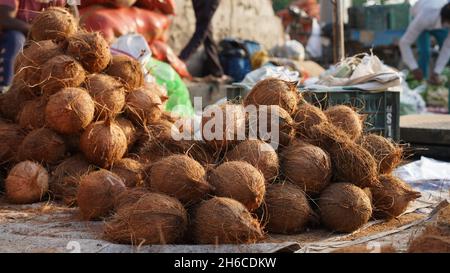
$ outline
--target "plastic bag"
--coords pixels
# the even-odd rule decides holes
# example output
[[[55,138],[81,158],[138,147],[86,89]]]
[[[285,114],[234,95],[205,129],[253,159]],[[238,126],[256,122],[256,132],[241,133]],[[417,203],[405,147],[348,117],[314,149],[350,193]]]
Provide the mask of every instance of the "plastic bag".
[[[181,77],[191,79],[192,77],[187,69],[186,64],[178,58],[178,57],[168,45],[163,42],[159,41],[155,41],[152,43],[150,43],[150,47],[152,51],[155,58],[161,61],[168,62],[175,70]]]
[[[314,17],[312,27],[312,32],[310,37],[308,40],[306,47],[306,51],[314,58],[318,58],[322,56],[322,47],[321,30],[320,26],[317,20]]]
[[[233,84],[239,86],[246,88],[248,90],[252,88],[256,83],[264,79],[271,77],[278,78],[287,81],[293,82],[297,82],[300,80],[299,76],[299,72],[295,71],[291,71],[283,66],[264,66],[260,68],[253,71],[249,73],[245,76],[244,80],[239,83]]]
[[[270,50],[270,54],[275,57],[292,59],[295,60],[303,61],[305,58],[305,49],[303,45],[299,42],[295,40],[288,40],[282,45],[278,45],[273,48]]]
[[[400,115],[417,114],[421,114],[426,112],[426,104],[421,94],[426,89],[426,85],[420,85],[413,89],[410,88],[406,80],[406,72],[402,72],[402,91],[400,94]]]

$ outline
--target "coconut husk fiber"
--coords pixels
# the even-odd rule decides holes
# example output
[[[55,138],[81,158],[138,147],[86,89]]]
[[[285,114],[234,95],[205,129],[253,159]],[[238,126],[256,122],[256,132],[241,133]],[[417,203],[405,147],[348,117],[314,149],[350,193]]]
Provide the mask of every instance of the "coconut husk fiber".
[[[136,128],[131,121],[127,119],[124,117],[118,117],[116,120],[118,126],[121,128],[125,135],[127,139],[128,147],[129,149],[134,145],[138,138],[138,133]]]
[[[122,158],[114,163],[111,169],[112,172],[116,174],[123,179],[126,186],[130,188],[142,185],[145,177],[144,174],[144,167],[141,163],[136,160],[129,158]]]
[[[29,87],[20,82],[13,82],[13,83],[7,92],[0,94],[0,112],[1,116],[12,121],[16,120],[17,117],[25,103],[28,101],[34,100],[37,97],[33,90]]]
[[[151,85],[153,86],[142,87],[134,90],[127,95],[126,100],[126,113],[127,117],[137,125],[141,126],[141,127],[147,124],[155,123],[159,121],[161,117],[163,111],[161,98],[152,90],[157,89],[156,85]]]
[[[362,137],[360,142],[363,148],[364,148],[371,153],[377,162],[378,166],[379,173],[384,174],[388,174],[392,172],[402,161],[403,155],[403,149],[398,145],[394,143],[390,140],[378,135],[373,134],[369,134]]]
[[[43,97],[40,97],[33,100],[27,101],[24,104],[20,112],[17,117],[17,121],[22,128],[31,130],[40,128],[45,126],[46,122],[45,121],[45,110],[47,103],[47,98]]]
[[[0,165],[6,164],[15,160],[17,152],[22,142],[26,135],[25,131],[16,124],[9,123],[5,122],[0,122]]]
[[[337,105],[329,108],[324,112],[328,118],[329,122],[346,133],[352,140],[357,140],[361,136],[363,132],[365,116],[359,114],[354,110],[350,107],[345,105]]]
[[[131,91],[140,87],[144,85],[144,75],[141,64],[136,60],[126,55],[121,54],[119,55],[114,55],[109,66],[105,71],[105,73],[118,79],[123,83],[127,90]]]
[[[121,208],[126,206],[135,204],[141,197],[150,192],[146,187],[136,186],[138,187],[128,188],[117,195],[114,202],[115,211],[116,211]]]
[[[64,139],[60,135],[53,131],[47,128],[40,128],[32,131],[26,136],[19,147],[17,156],[19,160],[31,160],[44,163],[51,164],[56,164],[65,157],[66,149]]]
[[[314,138],[313,133],[311,129],[314,125],[318,125],[328,121],[328,119],[324,112],[319,108],[315,106],[308,103],[304,103],[299,105],[298,105],[297,109],[293,115],[294,125],[296,131],[296,135],[300,138]]]
[[[36,41],[47,40],[62,39],[66,38],[70,36],[76,32],[78,28],[78,20],[67,10],[63,8],[57,7],[50,7],[43,11],[33,19],[29,35],[31,39]]]

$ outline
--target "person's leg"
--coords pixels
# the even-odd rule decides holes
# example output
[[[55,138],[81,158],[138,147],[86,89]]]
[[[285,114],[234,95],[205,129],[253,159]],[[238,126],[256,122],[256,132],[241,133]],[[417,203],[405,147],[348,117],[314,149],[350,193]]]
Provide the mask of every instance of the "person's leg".
[[[8,30],[1,33],[0,36],[0,87],[7,86],[11,84],[14,74],[14,65],[15,59],[17,55],[22,49],[25,42],[25,35],[21,32],[13,30]]]
[[[205,69],[207,72],[207,74],[210,74],[216,77],[221,77],[225,74],[224,73],[223,69],[220,63],[218,47],[213,38],[212,26],[210,25],[208,29],[207,34],[204,41],[204,47],[206,56]]]
[[[425,78],[428,78],[429,72],[430,54],[431,56],[430,48],[431,44],[430,43],[430,33],[427,31],[423,31],[425,32],[422,32],[417,41],[417,45],[419,54],[419,59],[418,61],[419,67],[422,71]]]

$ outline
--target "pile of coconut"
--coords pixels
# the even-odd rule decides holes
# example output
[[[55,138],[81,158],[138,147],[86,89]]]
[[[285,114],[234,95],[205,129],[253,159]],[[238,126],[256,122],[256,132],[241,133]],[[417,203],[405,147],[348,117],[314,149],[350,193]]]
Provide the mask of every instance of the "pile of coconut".
[[[107,43],[100,34],[80,29],[74,17],[64,9],[50,8],[35,19],[26,46],[17,58],[14,81],[10,89],[0,97],[0,165],[7,175],[3,186],[5,198],[9,203],[22,204],[52,200],[78,209],[80,217],[87,221],[104,221],[104,232],[99,236],[113,242],[127,244],[163,244],[184,243],[215,244],[254,243],[265,239],[268,233],[295,234],[314,228],[323,227],[336,232],[352,232],[362,227],[371,219],[392,219],[403,213],[410,202],[421,196],[402,181],[391,174],[402,159],[402,150],[400,146],[378,135],[364,133],[364,117],[350,107],[340,105],[323,110],[306,102],[294,84],[276,79],[266,79],[255,85],[242,104],[222,105],[223,115],[203,115],[202,129],[219,130],[220,138],[197,140],[175,140],[186,132],[174,125],[177,119],[162,110],[166,98],[158,85],[144,83],[144,75],[138,62],[124,55],[112,56]],[[262,140],[264,136],[253,139],[238,139],[235,132],[243,132],[247,137],[253,121],[245,114],[244,106],[254,105],[257,110],[263,105],[273,105],[279,126],[279,144],[275,147]],[[216,119],[233,121],[233,128],[206,128]]]

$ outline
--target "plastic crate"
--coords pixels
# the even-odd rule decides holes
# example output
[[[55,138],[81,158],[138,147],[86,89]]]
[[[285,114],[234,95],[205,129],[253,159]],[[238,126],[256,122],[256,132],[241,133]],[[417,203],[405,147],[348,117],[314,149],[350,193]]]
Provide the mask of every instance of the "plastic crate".
[[[406,29],[408,26],[410,22],[410,8],[411,6],[407,3],[403,4],[397,4],[389,5],[387,6],[388,10],[388,29],[393,30],[399,30]]]

